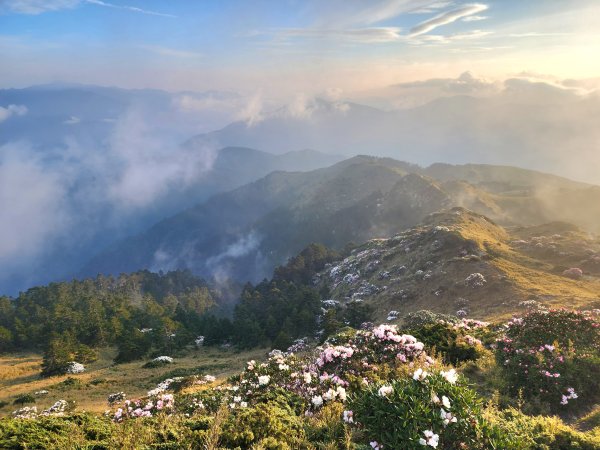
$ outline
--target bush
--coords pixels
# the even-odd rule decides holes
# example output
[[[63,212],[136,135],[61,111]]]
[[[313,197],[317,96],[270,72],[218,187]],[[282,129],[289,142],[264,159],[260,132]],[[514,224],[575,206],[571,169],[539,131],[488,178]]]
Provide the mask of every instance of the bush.
[[[506,389],[509,394],[515,396],[522,395],[528,401],[527,410],[533,412],[557,412],[584,407],[600,399],[600,352],[600,324],[594,317],[579,312],[560,310],[534,311],[521,318],[510,321],[505,336],[496,343],[496,357],[498,365],[507,383]]]
[[[405,328],[412,329],[421,327],[425,325],[439,323],[437,322],[444,321],[450,323],[456,323],[460,320],[455,316],[438,313],[433,312],[428,310],[421,310],[414,312],[412,312],[403,317],[403,327]]]
[[[518,448],[524,450],[569,450],[573,449],[586,450],[600,450],[600,427],[588,433],[582,433],[563,423],[558,417],[528,416],[512,407],[503,411],[489,410],[489,417],[490,421],[513,437],[518,444]]]
[[[458,328],[450,324],[443,322],[439,322],[434,324],[427,324],[415,329],[411,329],[409,332],[431,349],[435,349],[437,353],[441,356],[446,364],[452,364],[456,365],[464,362],[477,360],[483,354],[485,350],[480,340],[470,335],[462,328]]]
[[[253,444],[260,448],[271,449],[298,449],[305,438],[302,421],[290,408],[279,404],[261,403],[253,407],[237,410],[224,424],[220,443],[227,448],[250,448]]]
[[[141,367],[146,368],[154,368],[163,367],[167,365],[169,365],[173,363],[173,358],[172,358],[168,356],[159,356],[150,361],[146,363]]]
[[[499,428],[492,425],[484,418],[481,403],[474,391],[465,386],[462,381],[456,381],[452,372],[436,371],[432,373],[417,371],[412,378],[407,376],[384,385],[378,384],[351,396],[348,407],[352,412],[352,421],[364,431],[366,441],[376,448],[415,450],[430,447],[445,449],[507,449],[516,448],[513,443]]]
[[[13,403],[15,404],[22,405],[30,403],[35,403],[36,400],[33,394],[22,394],[18,396],[17,396],[14,401]]]

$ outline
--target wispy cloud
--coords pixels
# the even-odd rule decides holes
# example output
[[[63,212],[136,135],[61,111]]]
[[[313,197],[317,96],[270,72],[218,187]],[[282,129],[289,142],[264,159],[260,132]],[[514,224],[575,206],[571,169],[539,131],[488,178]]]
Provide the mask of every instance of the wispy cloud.
[[[494,32],[486,30],[474,30],[466,32],[458,33],[447,35],[438,35],[434,34],[430,35],[422,35],[412,39],[408,42],[415,44],[448,44],[456,41],[473,40],[491,35]]]
[[[46,12],[74,8],[80,4],[80,0],[0,0],[0,11],[6,11],[23,14],[37,15]]]
[[[471,16],[467,16],[462,18],[462,21],[465,22],[469,22],[480,21],[485,20],[489,18],[488,16],[472,15]]]
[[[314,28],[346,28],[362,26],[369,26],[398,16],[401,14],[411,12],[420,8],[424,8],[433,3],[431,0],[371,0],[367,2],[358,0],[332,0],[328,2],[315,2],[318,5],[316,13],[319,18],[317,22],[314,24]],[[448,3],[446,2],[435,2],[438,3]]]
[[[0,0],[0,11],[6,11],[21,14],[37,15],[48,12],[74,8],[86,4],[122,10],[149,15],[173,18],[177,16],[172,15],[145,9],[127,5],[119,5],[99,0]]]
[[[439,2],[434,2],[422,7],[419,7],[409,11],[412,14],[425,14],[434,13],[446,7],[453,5],[454,2],[450,1],[437,1]]]
[[[143,45],[138,47],[140,48],[163,56],[182,58],[200,58],[204,56],[200,53],[186,50],[176,49],[168,47],[151,45]]]
[[[138,13],[149,15],[164,17],[175,18],[176,16],[169,14],[162,13],[154,11],[126,5],[118,5],[106,2],[99,0],[82,0],[86,3],[106,7],[125,10]]]
[[[397,27],[369,27],[367,28],[333,29],[307,28],[291,28],[275,30],[273,35],[282,40],[287,40],[295,38],[318,39],[332,39],[363,43],[383,43],[396,41],[402,39],[401,29]]]
[[[418,36],[429,32],[441,26],[449,24],[463,18],[477,14],[488,9],[488,6],[483,4],[469,4],[440,14],[428,20],[421,22],[410,30],[410,36]]]

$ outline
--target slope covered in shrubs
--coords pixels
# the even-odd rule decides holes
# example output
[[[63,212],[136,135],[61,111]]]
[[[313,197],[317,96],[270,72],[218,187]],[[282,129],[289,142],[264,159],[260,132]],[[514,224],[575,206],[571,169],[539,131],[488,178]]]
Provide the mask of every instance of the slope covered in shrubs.
[[[481,386],[472,385],[462,363],[455,366],[444,362],[449,344],[440,353],[435,352],[436,345],[427,344],[393,326],[380,325],[359,330],[348,328],[327,339],[321,346],[304,349],[301,353],[272,351],[265,361],[248,361],[245,371],[226,380],[219,380],[199,374],[164,383],[144,398],[129,400],[124,394],[114,398],[109,411],[102,417],[77,414],[49,414],[38,417],[0,420],[0,449],[43,448],[44,442],[60,443],[65,448],[116,448],[305,449],[476,449],[533,450],[600,449],[600,427],[584,432],[576,430],[555,417],[526,415],[525,411],[538,405],[537,399],[511,391],[497,392],[522,409],[487,401],[481,396]],[[593,351],[599,331],[598,311],[579,313],[564,311],[534,311],[508,324],[487,325],[463,319],[452,324],[436,322],[413,326],[414,334],[444,336],[446,344],[461,340],[467,332],[480,342],[464,342],[480,349],[480,354],[467,359],[467,364],[480,364],[491,351],[486,342],[513,340],[514,349],[525,349],[537,344],[537,339],[559,343],[564,339],[577,344],[568,335],[568,321],[584,321],[587,327],[586,354]],[[559,414],[578,414],[589,408],[590,401],[574,398],[567,406],[552,398]],[[498,378],[505,377],[509,366],[498,364],[486,368]],[[561,375],[570,383],[579,374],[562,368]],[[592,373],[600,373],[600,365],[593,357],[587,368]],[[73,442],[65,444],[65,433],[73,433]],[[525,387],[530,378],[523,376],[518,381]],[[557,322],[565,323],[563,327],[547,326]],[[458,333],[443,332],[450,329]]]

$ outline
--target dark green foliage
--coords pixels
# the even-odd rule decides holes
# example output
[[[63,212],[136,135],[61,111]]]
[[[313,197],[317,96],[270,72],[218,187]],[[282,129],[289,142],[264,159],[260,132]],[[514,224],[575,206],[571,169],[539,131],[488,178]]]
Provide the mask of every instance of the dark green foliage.
[[[266,280],[254,287],[247,285],[242,294],[240,303],[236,306],[233,325],[233,340],[240,348],[248,348],[277,340],[279,344],[284,345],[296,338],[312,334],[316,331],[317,323],[317,316],[320,312],[320,300],[316,291],[308,287],[285,281],[274,281],[270,282]]]
[[[192,342],[197,335],[202,333],[205,315],[216,307],[215,294],[208,288],[205,282],[186,271],[179,270],[165,274],[142,271],[117,277],[100,277],[78,281],[52,283],[46,286],[32,288],[12,300],[6,297],[0,297],[0,352],[18,349],[44,350],[44,376],[62,373],[67,362],[91,363],[97,358],[93,347],[119,344],[118,362],[145,357],[153,348],[160,353],[169,353]],[[144,328],[154,329],[153,333],[147,336],[139,336],[139,330]]]
[[[530,312],[522,318],[513,320],[509,323],[504,337],[496,342],[496,360],[505,383],[504,391],[515,398],[522,396],[527,400],[527,412],[542,413],[571,411],[584,408],[600,400],[600,322],[594,316],[575,311],[559,310]]]
[[[290,259],[286,265],[275,268],[273,279],[276,281],[285,281],[292,282],[296,284],[310,285],[314,275],[324,269],[325,265],[339,259],[340,255],[335,251],[328,248],[323,245],[313,243],[308,246],[296,256]]]
[[[41,417],[35,420],[20,420],[0,419],[0,448],[4,450],[40,450],[60,448],[81,448],[99,450],[114,448],[108,444],[111,434],[115,432],[115,425],[105,418],[83,413],[65,417]],[[82,447],[76,446],[78,442]]]
[[[15,404],[22,405],[30,403],[35,403],[35,397],[31,394],[22,394],[15,398],[15,399],[13,403]]]
[[[437,322],[439,323],[428,324],[415,328],[409,329],[407,333],[412,335],[425,344],[429,352],[433,350],[442,357],[445,363],[456,365],[469,361],[474,361],[480,357],[483,353],[484,349],[481,344],[476,344],[469,340],[467,333],[462,329],[456,328],[447,323]]]
[[[128,327],[123,333],[120,338],[117,346],[118,348],[118,353],[115,358],[115,362],[120,363],[127,362],[142,358],[147,355],[151,348],[152,344],[151,334],[145,333],[134,327]]]
[[[341,319],[343,323],[354,328],[359,328],[362,323],[371,321],[374,309],[370,304],[364,302],[352,301],[345,305],[342,311]]]
[[[378,390],[380,386],[376,385],[351,397],[348,407],[354,412],[354,420],[359,423],[370,441],[377,441],[383,448],[413,450],[429,448],[419,443],[419,439],[424,438],[424,431],[430,430],[439,435],[439,450],[462,449],[500,450],[517,449],[511,439],[499,429],[484,419],[482,405],[475,392],[460,382],[456,384],[449,384],[441,375],[432,374],[425,381],[417,381],[407,377],[396,380],[390,384],[392,391],[386,396],[379,394]],[[462,419],[444,426],[439,411],[445,406],[432,400],[435,396],[442,400],[442,396],[447,396],[452,406],[444,410]]]

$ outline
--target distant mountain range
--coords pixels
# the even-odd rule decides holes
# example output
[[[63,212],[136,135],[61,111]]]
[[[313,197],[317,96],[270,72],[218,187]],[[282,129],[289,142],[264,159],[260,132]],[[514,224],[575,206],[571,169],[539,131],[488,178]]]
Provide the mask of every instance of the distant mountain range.
[[[219,130],[197,136],[193,140],[197,142],[219,142],[220,147],[242,145],[275,153],[287,150],[310,148],[325,152],[345,154],[370,154],[390,157],[422,165],[443,162],[456,164],[479,163],[516,166],[558,174],[571,178],[600,183],[600,160],[595,153],[600,132],[596,125],[600,119],[600,99],[599,95],[579,96],[572,92],[546,85],[541,87],[531,83],[512,83],[493,97],[458,95],[437,98],[421,106],[399,110],[385,111],[349,101],[308,100],[300,104],[293,104],[248,120],[235,122]]]
[[[267,106],[251,115],[246,109],[248,99],[234,92],[209,91],[200,93],[125,89],[60,83],[21,89],[0,89],[0,173],[4,180],[0,238],[8,240],[0,249],[0,286],[5,293],[73,275],[84,265],[83,274],[157,268],[190,267],[204,275],[256,280],[312,240],[338,247],[413,225],[428,213],[453,205],[466,206],[506,223],[539,223],[556,218],[570,220],[587,230],[598,230],[598,187],[497,164],[516,164],[594,180],[600,170],[596,149],[600,103],[593,95],[583,97],[547,86],[543,88],[511,85],[495,97],[449,96],[406,110],[385,111],[345,100],[305,99],[277,109]],[[439,161],[458,163],[476,161],[492,165],[434,165],[424,168],[390,159],[356,158],[326,170],[303,174],[286,172],[310,171],[339,162],[343,156],[366,153],[427,165]],[[239,188],[265,176],[258,184]],[[210,196],[238,188],[224,196]],[[15,204],[28,206],[17,210]]]
[[[309,243],[318,242],[339,249],[351,242],[360,243],[372,238],[389,236],[417,224],[430,214],[443,209],[460,206],[488,216],[504,225],[534,225],[557,220],[570,221],[589,231],[600,232],[600,187],[572,181],[552,175],[505,166],[435,164],[425,168],[387,158],[360,156],[337,163],[330,167],[303,173],[274,172],[259,180],[229,192],[218,194],[201,204],[160,222],[142,233],[120,242],[91,260],[82,271],[82,275],[128,272],[145,268],[153,270],[188,268],[202,276],[256,281],[271,274],[273,268],[298,252]]]

